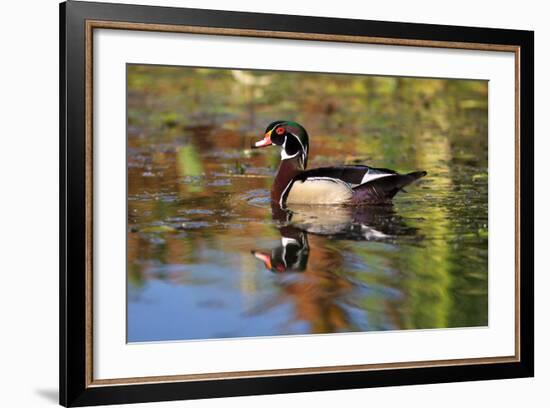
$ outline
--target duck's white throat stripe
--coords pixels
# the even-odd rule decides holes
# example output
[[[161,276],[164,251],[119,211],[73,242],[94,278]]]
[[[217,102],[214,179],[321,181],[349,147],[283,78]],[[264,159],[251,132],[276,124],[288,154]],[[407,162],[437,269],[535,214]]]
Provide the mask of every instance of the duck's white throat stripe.
[[[281,153],[281,160],[285,160],[297,157],[299,155],[301,155],[302,164],[305,168],[305,161],[307,154],[307,149],[303,144],[299,137],[293,133],[288,133],[291,135],[298,141],[303,151],[299,152],[298,152],[293,155],[288,155],[286,152],[286,143],[287,139],[285,137],[285,140],[282,146]]]
[[[293,155],[288,155],[286,152],[284,144],[283,147],[281,150],[281,160],[285,160],[293,158],[299,155],[299,152]]]

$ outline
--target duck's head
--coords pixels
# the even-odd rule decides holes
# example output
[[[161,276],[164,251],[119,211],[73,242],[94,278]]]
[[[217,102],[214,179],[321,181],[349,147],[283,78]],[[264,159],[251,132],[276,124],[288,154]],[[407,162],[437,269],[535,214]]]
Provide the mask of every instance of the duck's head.
[[[267,126],[263,139],[255,143],[251,148],[259,148],[274,145],[281,147],[281,160],[297,159],[305,170],[307,165],[308,147],[308,135],[305,129],[298,123],[290,121],[283,121],[279,120],[271,123]]]

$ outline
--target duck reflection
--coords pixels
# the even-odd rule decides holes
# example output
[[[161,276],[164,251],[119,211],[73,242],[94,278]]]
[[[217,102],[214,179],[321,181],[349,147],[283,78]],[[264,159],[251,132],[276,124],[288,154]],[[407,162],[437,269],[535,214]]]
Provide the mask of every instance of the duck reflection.
[[[273,249],[270,253],[253,250],[252,253],[254,256],[262,261],[267,269],[277,273],[290,271],[295,272],[303,272],[307,267],[309,255],[309,245],[306,233],[295,227],[288,225],[278,228],[281,235],[281,244]]]
[[[265,268],[279,276],[275,283],[280,288],[274,296],[262,300],[255,308],[252,314],[261,314],[278,305],[290,303],[294,305],[294,314],[281,330],[287,333],[304,331],[303,324],[307,324],[306,333],[334,333],[347,331],[370,330],[370,324],[366,314],[356,312],[365,308],[358,303],[373,293],[360,274],[368,273],[368,270],[356,271],[350,254],[358,250],[350,251],[350,245],[356,245],[357,241],[365,241],[365,255],[369,254],[368,241],[388,242],[392,243],[395,235],[416,235],[416,229],[408,226],[403,218],[397,215],[391,206],[380,207],[356,207],[306,206],[283,209],[273,206],[272,216],[280,235],[280,243],[272,250],[253,250],[252,254],[264,264]],[[377,307],[393,309],[391,304],[379,303]]]
[[[416,229],[407,225],[402,217],[397,215],[392,206],[359,206],[355,207],[337,206],[293,206],[286,209],[281,208],[275,204],[272,208],[272,217],[278,227],[281,238],[280,244],[269,252],[260,250],[252,250],[252,254],[258,259],[262,261],[267,269],[274,272],[302,272],[306,270],[310,253],[308,234],[319,236],[334,240],[369,241],[380,241],[389,240],[398,235],[416,235]]]

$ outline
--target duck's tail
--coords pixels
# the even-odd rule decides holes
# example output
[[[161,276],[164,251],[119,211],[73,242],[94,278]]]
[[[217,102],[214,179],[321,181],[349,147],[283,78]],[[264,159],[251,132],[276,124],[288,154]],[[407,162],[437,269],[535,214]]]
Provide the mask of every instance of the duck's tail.
[[[352,204],[385,204],[390,203],[393,197],[406,186],[410,184],[418,179],[427,175],[427,171],[417,171],[406,174],[397,174],[378,178],[360,185],[353,188]]]

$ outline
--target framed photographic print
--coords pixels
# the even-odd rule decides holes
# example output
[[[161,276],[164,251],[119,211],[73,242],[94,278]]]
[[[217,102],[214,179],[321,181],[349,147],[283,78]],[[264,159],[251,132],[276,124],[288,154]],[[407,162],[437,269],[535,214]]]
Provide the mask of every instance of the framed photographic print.
[[[527,377],[534,374],[533,321],[533,154],[534,32],[523,31],[68,1],[60,6],[61,249],[60,294],[60,404],[78,406],[489,379]]]

